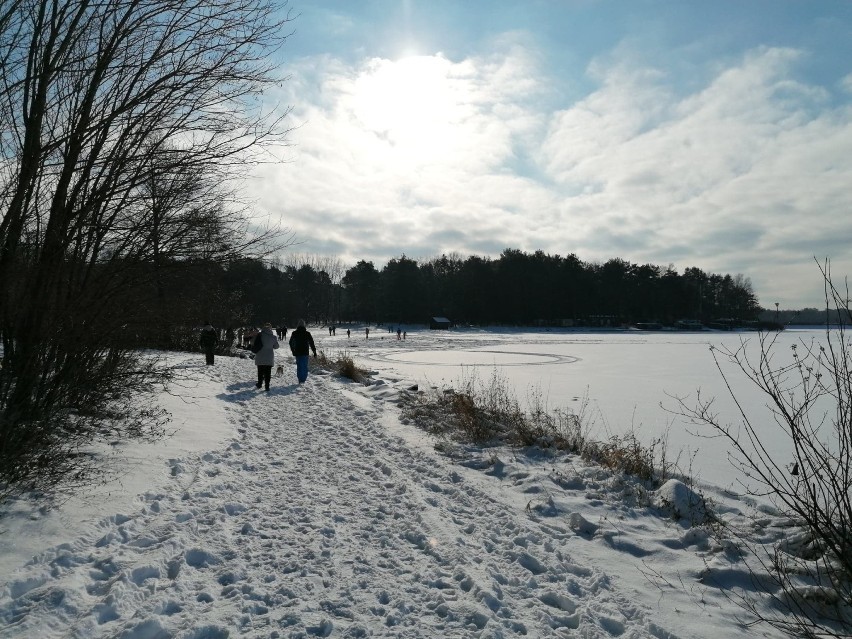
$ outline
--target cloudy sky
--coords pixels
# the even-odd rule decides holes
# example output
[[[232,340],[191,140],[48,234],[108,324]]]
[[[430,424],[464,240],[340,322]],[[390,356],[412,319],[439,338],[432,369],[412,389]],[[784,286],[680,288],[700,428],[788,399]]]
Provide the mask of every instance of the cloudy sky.
[[[420,260],[452,252],[497,257],[504,248],[577,256],[588,263],[618,257],[635,262],[747,275],[764,307],[795,308],[824,305],[816,259],[830,258],[835,276],[852,275],[852,3],[845,0],[717,0],[708,3],[653,0],[490,0],[290,0],[294,32],[278,55],[288,78],[275,98],[292,107],[290,145],[279,154],[286,162],[263,166],[252,184],[259,204],[297,234],[297,252],[340,257],[348,266],[363,258],[379,267],[402,254]]]

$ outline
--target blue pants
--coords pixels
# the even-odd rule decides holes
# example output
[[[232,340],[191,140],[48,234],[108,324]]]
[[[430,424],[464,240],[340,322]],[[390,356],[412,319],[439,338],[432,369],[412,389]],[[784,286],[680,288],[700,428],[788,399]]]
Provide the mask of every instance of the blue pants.
[[[296,356],[297,374],[297,378],[300,383],[304,383],[308,376],[308,365],[309,359],[308,354],[304,356]]]

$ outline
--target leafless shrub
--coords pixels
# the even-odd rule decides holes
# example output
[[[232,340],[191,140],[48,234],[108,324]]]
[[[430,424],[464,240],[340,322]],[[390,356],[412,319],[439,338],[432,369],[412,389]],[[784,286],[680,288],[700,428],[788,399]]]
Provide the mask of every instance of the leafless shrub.
[[[44,399],[50,403],[50,410],[43,410],[41,419],[28,421],[27,428],[2,428],[0,434],[0,503],[10,496],[31,493],[48,495],[59,486],[66,492],[100,480],[108,473],[103,457],[93,452],[91,442],[130,438],[147,440],[163,436],[169,413],[155,405],[153,392],[171,377],[171,373],[151,357],[130,353],[120,356],[102,351],[100,357],[78,362],[88,376],[91,385],[78,384],[71,389],[58,384]]]
[[[690,407],[680,400],[679,413],[725,438],[733,448],[732,461],[744,477],[743,488],[747,494],[769,499],[780,515],[792,523],[783,539],[766,547],[749,538],[747,534],[728,526],[725,532],[736,537],[744,550],[741,559],[747,563],[756,583],[762,584],[760,596],[747,592],[729,592],[755,618],[798,637],[852,637],[852,349],[847,334],[850,316],[848,287],[841,291],[833,285],[828,262],[820,268],[824,280],[827,308],[833,307],[842,321],[837,328],[826,324],[825,339],[819,342],[793,344],[789,359],[777,350],[777,334],[761,334],[753,351],[744,340],[737,348],[712,347],[712,355],[741,418],[737,426],[720,421],[711,399]],[[752,409],[740,403],[732,376],[723,370],[722,363],[730,364],[765,395],[768,414],[755,415]],[[766,446],[764,423],[774,423],[778,437],[788,438],[792,445],[792,459],[776,459]],[[765,594],[776,605],[769,611],[760,602]]]

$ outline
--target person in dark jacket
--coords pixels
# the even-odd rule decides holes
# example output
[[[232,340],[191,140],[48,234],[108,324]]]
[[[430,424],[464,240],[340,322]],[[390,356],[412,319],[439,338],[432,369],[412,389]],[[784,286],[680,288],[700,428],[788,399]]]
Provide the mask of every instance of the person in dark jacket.
[[[313,356],[316,357],[317,353],[311,333],[306,330],[305,324],[304,320],[299,320],[297,327],[293,332],[289,340],[289,344],[292,352],[296,359],[297,377],[299,384],[305,383],[308,375],[308,362],[309,350],[313,352]]]
[[[206,365],[214,365],[214,351],[219,342],[218,332],[208,321],[207,324],[202,328],[199,340],[200,345],[205,354],[206,360]]]

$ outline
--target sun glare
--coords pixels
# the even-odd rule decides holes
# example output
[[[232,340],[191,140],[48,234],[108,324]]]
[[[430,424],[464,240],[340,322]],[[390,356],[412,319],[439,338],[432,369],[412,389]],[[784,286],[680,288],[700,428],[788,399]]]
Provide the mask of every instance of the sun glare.
[[[459,87],[454,85],[450,76],[451,64],[446,58],[432,56],[412,56],[397,61],[377,60],[356,81],[354,110],[357,118],[380,138],[393,147],[394,155],[401,159],[417,162],[428,162],[452,141],[452,130],[460,121],[463,106],[459,104]]]

